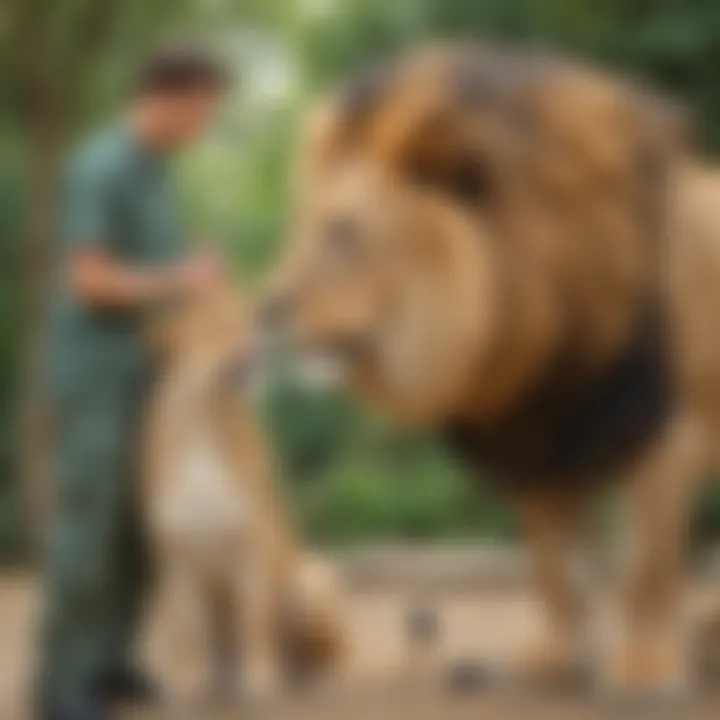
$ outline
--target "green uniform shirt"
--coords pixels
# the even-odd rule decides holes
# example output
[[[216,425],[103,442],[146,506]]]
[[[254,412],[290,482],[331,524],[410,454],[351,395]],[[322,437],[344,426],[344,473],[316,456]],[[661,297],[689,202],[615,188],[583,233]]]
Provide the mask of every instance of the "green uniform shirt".
[[[141,146],[128,127],[121,126],[112,128],[91,139],[71,157],[64,177],[58,273],[53,291],[50,323],[49,374],[51,391],[65,396],[93,382],[132,379],[147,369],[148,359],[141,338],[139,313],[91,310],[83,306],[68,290],[66,260],[72,252],[83,247],[98,246],[120,261],[142,268],[157,267],[177,259],[185,249],[185,241],[166,160]]]

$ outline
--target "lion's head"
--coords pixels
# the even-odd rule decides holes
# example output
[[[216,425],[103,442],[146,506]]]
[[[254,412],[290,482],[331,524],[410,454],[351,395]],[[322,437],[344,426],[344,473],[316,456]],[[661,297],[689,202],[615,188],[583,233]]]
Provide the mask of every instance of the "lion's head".
[[[489,417],[502,412],[530,392],[563,357],[563,368],[591,376],[620,353],[656,295],[661,279],[665,239],[665,197],[678,144],[668,109],[649,95],[617,80],[544,54],[493,48],[453,47],[432,49],[373,73],[322,105],[311,122],[301,159],[298,182],[299,202],[288,251],[276,278],[271,318],[289,329],[301,348],[332,355],[343,363],[354,385],[404,419],[434,423],[458,416]]]

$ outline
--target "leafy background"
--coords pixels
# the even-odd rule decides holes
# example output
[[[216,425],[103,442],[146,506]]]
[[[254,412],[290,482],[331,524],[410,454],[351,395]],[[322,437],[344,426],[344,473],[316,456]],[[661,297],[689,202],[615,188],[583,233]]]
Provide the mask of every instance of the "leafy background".
[[[109,120],[122,104],[137,61],[150,46],[176,34],[202,38],[221,50],[232,64],[238,82],[213,132],[179,167],[190,227],[198,238],[211,237],[223,245],[246,285],[260,283],[274,261],[287,221],[287,171],[303,117],[317,94],[367,64],[429,39],[494,37],[547,45],[627,71],[666,90],[695,109],[700,146],[710,155],[720,150],[720,4],[713,0],[270,0],[9,0],[8,11],[0,20],[2,90],[0,116],[0,426],[0,551],[5,557],[16,556],[27,534],[26,489],[39,448],[35,420],[23,426],[22,413],[33,393],[31,327],[42,333],[38,313],[31,312],[43,274],[38,258],[52,256],[52,215],[33,240],[28,219],[42,215],[53,192],[42,195],[42,178],[51,186],[62,156],[74,138]],[[438,540],[472,536],[503,539],[513,534],[513,522],[504,505],[479,483],[471,483],[433,439],[408,433],[362,410],[344,395],[311,395],[296,387],[280,385],[267,402],[265,418],[284,464],[287,490],[301,522],[312,537],[329,543],[391,538]],[[720,500],[711,493],[701,504],[696,533],[702,540],[720,529]],[[32,38],[41,38],[43,52],[28,54]],[[54,145],[46,141],[55,131],[60,139]],[[70,78],[69,90],[54,91]]]

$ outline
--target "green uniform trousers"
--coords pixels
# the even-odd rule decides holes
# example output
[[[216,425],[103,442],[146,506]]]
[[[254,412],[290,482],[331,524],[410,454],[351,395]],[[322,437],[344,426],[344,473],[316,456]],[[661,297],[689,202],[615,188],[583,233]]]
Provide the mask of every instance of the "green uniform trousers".
[[[55,409],[55,443],[53,457],[53,514],[49,539],[43,657],[40,672],[41,696],[49,700],[86,690],[99,675],[127,667],[139,618],[148,572],[147,556],[137,505],[139,442],[142,409],[147,383],[137,379],[89,378],[88,385],[57,402]]]

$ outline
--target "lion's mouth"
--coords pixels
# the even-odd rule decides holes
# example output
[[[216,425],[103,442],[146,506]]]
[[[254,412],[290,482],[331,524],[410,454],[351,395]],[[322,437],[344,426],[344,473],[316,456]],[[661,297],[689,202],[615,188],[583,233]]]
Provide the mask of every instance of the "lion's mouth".
[[[261,340],[261,353],[266,363],[281,368],[282,373],[287,372],[303,385],[307,387],[322,389],[345,385],[354,371],[365,364],[372,355],[372,346],[369,333],[358,332],[344,333],[326,332],[314,333],[303,333],[289,323],[264,322]]]
[[[293,365],[295,374],[300,384],[309,389],[318,390],[331,389],[345,384],[348,372],[347,363],[340,357],[334,354],[315,350],[316,351],[305,352],[299,355]]]
[[[311,344],[301,344],[294,353],[296,373],[301,383],[308,387],[323,389],[346,384],[348,377],[353,371],[368,355],[368,344],[362,339],[356,337],[330,342]]]

